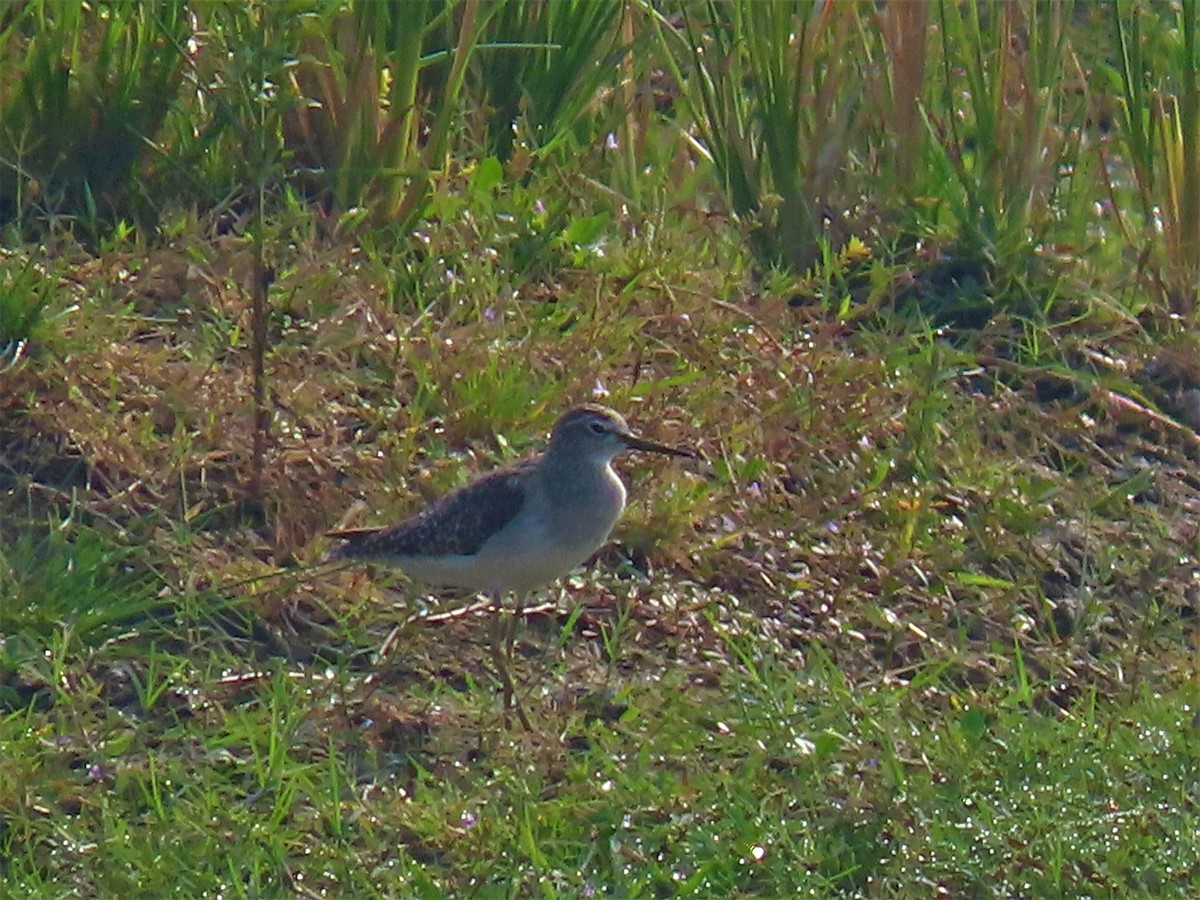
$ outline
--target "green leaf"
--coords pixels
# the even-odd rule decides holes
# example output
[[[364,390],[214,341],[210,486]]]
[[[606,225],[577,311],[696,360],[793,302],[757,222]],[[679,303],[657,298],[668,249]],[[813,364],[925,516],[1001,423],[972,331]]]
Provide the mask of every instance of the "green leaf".
[[[503,182],[503,168],[500,162],[495,156],[485,158],[479,163],[471,182],[472,190],[477,193],[490,192]]]
[[[578,246],[593,244],[599,238],[608,222],[609,217],[607,213],[600,213],[592,216],[575,219],[568,225],[563,234],[563,240],[570,244]]]
[[[965,586],[984,587],[990,587],[1008,589],[1015,587],[1014,583],[1010,580],[983,574],[959,571],[951,573],[953,578]]]
[[[987,731],[987,724],[985,715],[979,708],[973,707],[966,710],[959,719],[959,727],[964,737],[973,742],[977,743],[983,738]]]

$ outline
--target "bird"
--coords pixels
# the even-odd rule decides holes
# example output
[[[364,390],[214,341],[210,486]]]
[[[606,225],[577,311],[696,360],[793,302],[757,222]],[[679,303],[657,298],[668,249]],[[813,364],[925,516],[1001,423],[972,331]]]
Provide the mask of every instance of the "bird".
[[[590,403],[571,407],[555,421],[547,447],[537,456],[488,472],[438,500],[420,512],[391,527],[334,531],[327,534],[343,542],[329,554],[332,560],[375,563],[397,568],[414,582],[489,595],[494,609],[493,655],[502,686],[504,710],[513,708],[514,687],[509,671],[517,617],[513,616],[506,632],[500,624],[500,602],[506,594],[516,595],[518,605],[530,592],[554,582],[590,558],[607,540],[626,506],[626,488],[612,466],[613,459],[628,450],[695,459],[695,451],[651,441],[634,433],[623,416],[608,407]],[[516,706],[523,725],[530,727],[523,710]]]

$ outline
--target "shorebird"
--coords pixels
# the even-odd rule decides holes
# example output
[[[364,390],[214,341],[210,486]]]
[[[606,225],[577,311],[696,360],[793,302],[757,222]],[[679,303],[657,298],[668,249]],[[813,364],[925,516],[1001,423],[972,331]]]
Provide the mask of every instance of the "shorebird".
[[[533,590],[551,583],[584,562],[606,542],[626,504],[626,488],[610,464],[616,456],[630,449],[682,457],[696,457],[694,452],[638,437],[620,414],[602,405],[584,404],[566,411],[554,425],[548,446],[537,456],[487,473],[394,527],[330,532],[330,536],[345,541],[330,558],[384,564],[398,569],[413,580],[432,586],[456,588],[489,595],[495,608],[493,655],[502,686],[505,711],[513,707],[514,687],[509,671],[517,617],[513,615],[506,635],[500,623],[500,601],[506,593],[516,595],[519,612],[521,600]],[[528,728],[528,721],[518,704],[521,721]]]

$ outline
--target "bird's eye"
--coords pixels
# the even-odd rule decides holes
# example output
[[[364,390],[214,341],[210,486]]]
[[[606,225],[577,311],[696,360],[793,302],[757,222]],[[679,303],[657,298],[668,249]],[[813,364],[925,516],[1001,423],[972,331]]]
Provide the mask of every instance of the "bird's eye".
[[[606,433],[606,429],[602,423],[598,422],[592,422],[589,426],[592,432],[598,434],[602,434]]]

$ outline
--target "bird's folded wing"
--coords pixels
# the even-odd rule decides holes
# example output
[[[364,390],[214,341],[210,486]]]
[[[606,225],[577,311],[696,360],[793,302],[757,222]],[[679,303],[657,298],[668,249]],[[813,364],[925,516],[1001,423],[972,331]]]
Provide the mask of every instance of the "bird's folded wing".
[[[512,470],[501,470],[493,473],[446,496],[421,513],[389,529],[355,529],[333,532],[328,536],[345,539],[346,543],[334,553],[335,559],[417,556],[474,555],[488,538],[505,527],[517,514],[525,499],[524,479]]]

